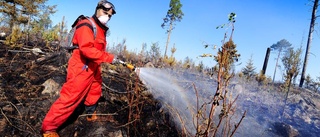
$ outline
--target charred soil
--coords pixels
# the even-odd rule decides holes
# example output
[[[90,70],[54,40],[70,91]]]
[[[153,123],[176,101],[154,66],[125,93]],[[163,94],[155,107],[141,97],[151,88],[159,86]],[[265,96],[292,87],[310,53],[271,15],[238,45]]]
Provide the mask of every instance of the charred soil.
[[[38,47],[42,52],[34,51],[35,47],[11,48],[0,42],[0,101],[0,132],[1,136],[41,136],[40,132],[42,121],[53,102],[58,98],[60,88],[65,81],[68,53],[63,50],[54,50],[43,47]],[[131,72],[120,66],[115,67],[105,64],[103,67],[103,95],[99,101],[98,112],[98,120],[94,122],[88,122],[84,113],[84,106],[80,105],[64,125],[60,129],[58,133],[61,137],[102,136],[118,136],[143,137],[152,136],[167,137],[182,136],[174,125],[169,114],[160,110],[161,104],[150,95],[148,91],[139,79],[136,73]]]

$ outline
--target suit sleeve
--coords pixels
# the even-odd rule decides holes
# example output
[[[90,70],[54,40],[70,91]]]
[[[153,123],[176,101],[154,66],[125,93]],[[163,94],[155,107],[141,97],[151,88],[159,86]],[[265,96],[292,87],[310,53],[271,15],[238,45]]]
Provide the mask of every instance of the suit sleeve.
[[[95,42],[93,32],[89,27],[85,26],[81,27],[79,27],[76,31],[74,36],[77,41],[79,47],[80,53],[90,60],[98,64],[100,64],[103,62],[111,63],[114,57],[114,55],[104,51],[102,51],[96,48],[94,45]]]

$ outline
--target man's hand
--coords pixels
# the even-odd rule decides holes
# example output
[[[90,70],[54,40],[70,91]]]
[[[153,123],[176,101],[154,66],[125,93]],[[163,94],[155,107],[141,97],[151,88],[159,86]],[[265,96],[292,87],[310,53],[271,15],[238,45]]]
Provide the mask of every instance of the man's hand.
[[[118,56],[114,55],[114,58],[111,64],[119,64],[120,62],[120,60],[116,57]]]

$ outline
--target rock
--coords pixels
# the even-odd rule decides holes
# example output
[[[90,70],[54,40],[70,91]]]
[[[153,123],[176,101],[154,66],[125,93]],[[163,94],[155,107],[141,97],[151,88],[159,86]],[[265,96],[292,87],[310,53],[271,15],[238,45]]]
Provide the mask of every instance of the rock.
[[[60,90],[60,88],[61,88],[59,83],[55,82],[53,79],[50,79],[46,80],[42,85],[46,88],[40,93],[43,94],[49,94],[51,96],[55,96],[59,94]]]

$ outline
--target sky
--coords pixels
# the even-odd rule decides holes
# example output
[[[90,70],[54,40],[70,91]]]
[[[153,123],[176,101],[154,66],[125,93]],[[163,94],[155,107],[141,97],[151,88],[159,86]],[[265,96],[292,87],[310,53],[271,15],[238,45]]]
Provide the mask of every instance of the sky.
[[[219,48],[222,46],[222,42],[225,32],[228,36],[231,32],[230,26],[220,29],[216,29],[217,26],[228,23],[228,15],[232,12],[236,13],[235,30],[233,36],[233,40],[237,47],[238,52],[241,56],[239,61],[236,65],[236,71],[239,71],[246,66],[251,56],[257,73],[262,69],[267,48],[276,43],[282,39],[288,40],[292,45],[296,49],[302,46],[303,50],[302,59],[304,59],[310,23],[313,4],[308,0],[203,0],[181,0],[184,15],[181,22],[176,22],[175,28],[172,32],[168,49],[167,54],[171,55],[170,48],[175,46],[177,50],[174,56],[179,60],[183,60],[187,57],[191,58],[194,62],[199,63],[201,60],[206,66],[211,67],[217,63],[211,58],[197,58],[201,55],[205,53],[216,55],[218,49],[208,48],[204,48],[204,44],[215,45]],[[158,43],[163,56],[167,37],[166,30],[161,27],[163,20],[169,8],[170,0],[109,0],[115,5],[117,14],[116,13],[108,23],[111,32],[107,39],[109,46],[115,45],[125,39],[127,47],[130,51],[139,52],[142,48],[142,44],[146,43],[149,50],[152,43]],[[47,5],[57,5],[57,12],[51,18],[54,25],[60,23],[64,15],[68,25],[71,26],[74,20],[80,15],[93,16],[98,0],[67,0],[63,1],[59,0],[48,0]],[[320,57],[319,41],[320,37],[318,31],[320,26],[316,25],[312,40],[306,74],[310,74],[313,79],[320,77],[320,65],[319,61]],[[272,50],[269,60],[266,75],[273,78],[277,53]],[[282,81],[283,66],[281,70],[277,69],[276,81]],[[299,83],[300,76],[299,74],[297,83]]]

